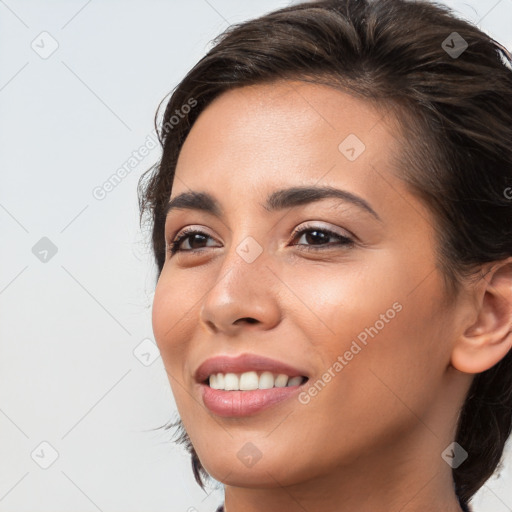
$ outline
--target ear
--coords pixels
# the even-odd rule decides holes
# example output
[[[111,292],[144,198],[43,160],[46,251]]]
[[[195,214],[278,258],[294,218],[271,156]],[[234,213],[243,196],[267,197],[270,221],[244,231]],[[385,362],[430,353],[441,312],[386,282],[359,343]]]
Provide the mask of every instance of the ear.
[[[468,326],[456,341],[451,355],[451,365],[461,372],[476,374],[488,370],[506,356],[512,345],[512,257],[498,262],[493,262],[485,266],[482,277],[475,287],[473,296],[475,309]]]

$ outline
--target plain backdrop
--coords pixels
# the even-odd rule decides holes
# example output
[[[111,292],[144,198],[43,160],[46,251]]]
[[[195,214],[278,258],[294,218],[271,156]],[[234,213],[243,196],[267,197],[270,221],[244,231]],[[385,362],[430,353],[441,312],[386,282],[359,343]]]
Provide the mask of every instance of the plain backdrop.
[[[157,511],[213,511],[222,500],[222,488],[212,486],[205,494],[194,482],[187,453],[168,441],[170,433],[154,429],[174,417],[175,405],[151,329],[151,305],[156,275],[146,235],[139,229],[136,190],[138,177],[159,158],[160,149],[150,142],[157,105],[207,50],[212,39],[229,25],[290,4],[284,0],[238,1],[234,0],[144,1],[0,0],[0,228],[1,238],[0,291],[0,512]],[[447,3],[508,47],[512,49],[512,0],[482,0]],[[489,481],[474,500],[476,512],[504,512],[512,510],[510,455],[500,477]],[[125,170],[115,187],[103,186],[123,165]]]

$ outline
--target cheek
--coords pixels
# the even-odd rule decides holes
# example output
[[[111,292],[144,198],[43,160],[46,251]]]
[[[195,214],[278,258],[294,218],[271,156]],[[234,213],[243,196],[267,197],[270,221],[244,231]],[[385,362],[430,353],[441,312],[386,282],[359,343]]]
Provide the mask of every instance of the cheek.
[[[282,278],[292,292],[283,296],[283,307],[287,309],[292,323],[298,324],[308,340],[316,349],[332,358],[333,354],[341,354],[349,348],[352,339],[358,337],[362,340],[370,338],[369,329],[376,324],[378,332],[386,329],[400,313],[402,307],[400,301],[405,295],[401,276],[399,272],[379,262],[373,264],[377,271],[355,259],[337,264],[321,264],[304,261],[284,273]]]
[[[320,380],[330,379],[330,383],[325,386],[311,404],[318,413],[329,411],[323,417],[329,429],[340,432],[341,438],[348,433],[339,425],[356,426],[359,431],[351,441],[355,444],[362,439],[379,439],[381,443],[419,424],[417,418],[427,415],[439,394],[444,372],[449,361],[449,335],[443,332],[441,325],[445,323],[433,301],[424,299],[435,296],[437,285],[432,286],[426,285],[416,293],[408,294],[409,290],[396,288],[389,293],[381,292],[381,302],[374,296],[368,299],[363,315],[353,302],[346,302],[346,307],[335,325],[336,338],[331,336],[333,342],[325,347],[329,366],[335,378],[324,372]]]
[[[403,403],[424,410],[435,396],[437,383],[441,382],[443,372],[449,360],[449,338],[441,326],[448,314],[438,307],[442,291],[441,279],[435,274],[415,289],[415,283],[421,281],[421,274],[415,275],[412,266],[399,268],[403,263],[394,258],[365,268],[364,270],[340,266],[331,272],[327,266],[309,266],[307,273],[298,270],[283,279],[295,293],[284,299],[293,305],[292,323],[297,324],[307,340],[321,356],[322,365],[319,376],[318,394],[310,400],[317,413],[330,410],[323,420],[335,427],[341,423],[359,424],[363,416],[374,425],[376,410],[382,419],[414,417]]]
[[[175,312],[173,307],[176,302],[169,292],[167,287],[162,283],[162,278],[159,279],[154,296],[152,308],[152,324],[153,332],[155,336],[155,340],[161,352],[165,347],[165,339],[172,323]]]
[[[193,307],[188,305],[187,294],[180,293],[179,282],[171,281],[163,272],[156,287],[153,303],[152,312],[152,324],[154,336],[165,366],[168,373],[171,369],[174,374],[182,364],[186,357],[187,344],[185,340],[190,339],[191,334],[187,332],[187,326],[191,324],[187,320],[187,313]]]
[[[183,296],[175,290],[174,282],[172,286],[162,276],[157,285],[155,292],[152,310],[152,324],[155,340],[160,352],[172,393],[181,418],[186,416],[189,406],[183,405],[187,403],[187,394],[182,391],[189,385],[186,373],[186,363],[188,359],[189,345],[185,340],[190,339],[190,334],[187,334],[186,313],[188,309],[184,307]]]

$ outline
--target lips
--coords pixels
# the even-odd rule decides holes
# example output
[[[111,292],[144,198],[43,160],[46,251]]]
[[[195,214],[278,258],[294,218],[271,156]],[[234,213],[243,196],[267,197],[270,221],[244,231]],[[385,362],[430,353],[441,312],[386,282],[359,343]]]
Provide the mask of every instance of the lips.
[[[253,354],[243,354],[236,357],[224,356],[217,356],[206,360],[198,367],[194,375],[195,379],[198,383],[205,383],[211,374],[222,373],[242,373],[252,371],[268,371],[277,374],[284,374],[290,377],[301,376],[310,377],[304,369],[299,369],[281,361]]]

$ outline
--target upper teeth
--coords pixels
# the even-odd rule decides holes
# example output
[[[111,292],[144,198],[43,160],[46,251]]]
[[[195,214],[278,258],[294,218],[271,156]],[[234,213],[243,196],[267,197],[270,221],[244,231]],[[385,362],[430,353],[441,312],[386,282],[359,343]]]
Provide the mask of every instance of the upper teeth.
[[[275,375],[268,371],[263,371],[260,376],[256,371],[250,371],[241,374],[229,373],[224,374],[220,373],[210,375],[209,380],[210,387],[214,389],[225,390],[245,390],[268,389],[275,387],[280,387],[293,386],[301,384],[303,379],[301,376],[290,377],[284,374],[279,374]]]

